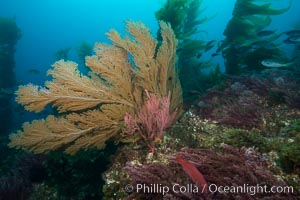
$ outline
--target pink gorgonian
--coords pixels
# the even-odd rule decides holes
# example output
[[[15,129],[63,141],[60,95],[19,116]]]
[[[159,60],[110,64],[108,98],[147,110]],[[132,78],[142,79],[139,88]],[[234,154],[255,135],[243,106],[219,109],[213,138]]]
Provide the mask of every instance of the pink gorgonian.
[[[170,97],[171,95],[169,91],[168,96],[162,98],[154,94],[150,94],[147,90],[145,90],[147,97],[146,103],[136,115],[132,115],[127,112],[124,118],[124,121],[127,126],[127,134],[133,134],[138,132],[147,143],[148,146],[151,150],[153,154],[155,150],[154,146],[157,141],[163,136],[165,129],[171,126],[174,122],[176,118],[177,112],[176,110],[172,112],[170,109]]]

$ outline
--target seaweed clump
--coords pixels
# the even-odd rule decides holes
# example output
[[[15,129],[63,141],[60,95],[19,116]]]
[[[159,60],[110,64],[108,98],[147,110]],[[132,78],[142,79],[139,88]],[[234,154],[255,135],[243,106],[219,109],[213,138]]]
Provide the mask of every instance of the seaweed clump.
[[[93,48],[91,44],[85,41],[82,41],[76,49],[76,54],[77,52],[78,59],[84,63],[85,63],[85,57],[87,56],[91,56],[93,51]]]
[[[104,183],[102,178],[102,174],[107,168],[110,163],[110,156],[116,151],[117,147],[110,142],[107,149],[103,151],[92,150],[82,151],[78,152],[75,156],[63,154],[64,153],[58,151],[49,153],[46,160],[45,164],[47,171],[47,176],[44,180],[44,185],[40,188],[35,191],[34,195],[36,199],[42,198],[41,193],[43,187],[46,191],[50,189],[54,191],[57,199],[68,199],[72,198],[77,199],[101,199],[102,195],[101,187]]]
[[[268,160],[262,157],[252,148],[242,148],[239,150],[227,145],[222,145],[222,150],[218,152],[206,149],[196,149],[184,148],[179,152],[185,160],[191,163],[196,167],[198,171],[202,173],[207,183],[211,193],[201,193],[201,190],[191,189],[185,192],[174,192],[174,190],[170,190],[162,197],[162,193],[148,192],[135,192],[138,183],[151,187],[154,183],[161,186],[166,186],[170,188],[174,187],[173,183],[179,184],[175,187],[182,188],[192,187],[188,184],[195,184],[177,162],[173,157],[168,164],[150,163],[152,164],[136,165],[129,162],[124,169],[129,175],[134,189],[127,199],[159,199],[163,198],[168,199],[260,199],[264,198],[281,199],[296,199],[292,191],[292,188],[287,186],[285,182],[275,177],[268,167]],[[241,192],[224,193],[217,191],[213,191],[216,184],[218,187],[227,186],[232,188],[232,190],[238,186],[257,187],[258,185],[262,187],[255,191]],[[262,186],[268,192],[272,186],[285,188],[285,193],[273,193],[263,192]]]
[[[19,155],[10,169],[5,172],[1,172],[0,183],[0,199],[2,200],[29,199],[34,188],[34,184],[40,184],[46,176],[46,170],[44,164],[46,157],[42,155],[37,155],[26,153],[25,154]]]
[[[258,128],[262,128],[267,125],[269,121],[273,120],[274,116],[272,113],[277,112],[284,113],[286,109],[290,109],[290,113],[296,117],[300,117],[297,113],[299,106],[298,100],[300,94],[298,89],[299,87],[299,81],[296,76],[294,76],[288,73],[277,71],[266,71],[264,74],[255,76],[229,76],[225,82],[223,88],[215,87],[209,90],[206,94],[201,97],[196,109],[202,118],[213,120],[223,125],[226,125],[230,127],[246,129]]]
[[[72,48],[67,47],[65,48],[61,48],[57,50],[54,54],[56,60],[60,60],[62,59],[66,61],[69,59],[69,53],[71,49]]]

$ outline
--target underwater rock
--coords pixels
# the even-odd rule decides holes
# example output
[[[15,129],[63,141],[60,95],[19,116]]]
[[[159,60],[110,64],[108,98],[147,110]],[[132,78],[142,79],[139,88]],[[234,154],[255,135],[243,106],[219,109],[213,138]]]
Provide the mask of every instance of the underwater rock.
[[[184,148],[176,154],[182,154],[183,159],[194,165],[203,175],[207,183],[209,193],[204,193],[199,189],[191,179],[177,162],[173,155],[168,164],[154,163],[133,165],[132,163],[128,163],[124,169],[129,175],[132,180],[132,189],[127,199],[204,199],[208,200],[213,199],[261,199],[265,198],[280,199],[296,199],[295,195],[296,191],[283,193],[268,193],[267,191],[273,186],[280,188],[287,187],[286,183],[275,176],[268,168],[268,162],[265,158],[260,156],[253,148],[242,148],[239,150],[227,145],[222,145],[222,151],[218,152],[207,149],[196,149]],[[215,191],[216,187],[222,188],[226,187],[231,188],[230,192]],[[259,186],[264,187],[266,192],[260,192],[252,189],[250,192],[250,187],[254,188]],[[177,187],[183,188],[184,192],[173,189]],[[234,192],[239,186],[240,192]],[[242,189],[247,188],[247,191]]]
[[[271,70],[260,75],[246,76],[228,76],[226,81],[224,81],[224,88],[215,87],[209,90],[206,94],[199,98],[198,109],[196,107],[195,109],[201,118],[216,121],[220,124],[229,126],[229,127],[250,129],[255,128],[262,128],[264,125],[264,120],[272,116],[272,113],[276,110],[280,113],[295,113],[295,116],[300,117],[298,113],[300,106],[300,91],[299,93],[300,82],[296,76],[289,73],[276,71]]]

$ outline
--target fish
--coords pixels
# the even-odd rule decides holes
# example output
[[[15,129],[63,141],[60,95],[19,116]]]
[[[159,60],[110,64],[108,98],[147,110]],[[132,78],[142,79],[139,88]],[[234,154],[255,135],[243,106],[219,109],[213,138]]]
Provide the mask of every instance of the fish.
[[[33,75],[37,75],[40,74],[40,71],[36,69],[31,69],[26,72]]]
[[[290,41],[296,43],[300,43],[300,35],[296,35],[298,36],[292,36],[287,39]]]
[[[270,42],[271,41],[263,40],[259,40],[261,41],[257,41],[253,42],[250,46],[252,47],[250,48],[256,49],[261,48],[269,44]]]
[[[246,64],[238,64],[238,66],[240,69],[244,69],[248,68],[248,65]]]
[[[217,49],[216,52],[219,53],[220,52],[229,46],[230,45],[223,40],[222,40],[220,41],[219,41],[217,45]]]
[[[215,53],[211,54],[211,57],[214,57],[219,55],[219,53]]]
[[[293,30],[285,32],[287,34],[285,35],[292,36],[299,36],[300,34],[300,30]]]
[[[258,32],[257,31],[257,35],[261,37],[265,37],[271,35],[275,33],[275,31],[271,30],[263,30]]]
[[[288,37],[287,40],[286,38],[283,42],[286,44],[295,44],[295,42],[290,41]]]
[[[210,46],[211,45],[215,45],[216,44],[216,40],[212,40],[210,41],[206,44]]]
[[[198,186],[203,188],[205,193],[208,193],[208,190],[207,183],[204,177],[200,171],[191,163],[189,161],[182,158],[182,154],[180,153],[179,153],[176,158],[176,162],[180,164],[182,167],[185,173],[189,175],[189,176],[193,181],[193,182],[197,184]]]
[[[0,99],[4,99],[10,96],[14,93],[14,89],[12,88],[0,88]]]
[[[10,95],[14,93],[14,89],[12,88],[0,88],[0,94],[6,95]]]
[[[208,51],[214,47],[216,43],[216,40],[212,40],[210,41],[206,44],[204,51],[206,51],[204,52]]]
[[[262,48],[267,49],[274,49],[279,47],[279,45],[275,43],[268,41],[255,41],[257,42],[253,42],[250,47],[254,50]]]
[[[264,66],[270,68],[285,68],[290,66],[294,63],[292,62],[284,63],[274,59],[264,59],[266,60],[262,60],[261,63]]]

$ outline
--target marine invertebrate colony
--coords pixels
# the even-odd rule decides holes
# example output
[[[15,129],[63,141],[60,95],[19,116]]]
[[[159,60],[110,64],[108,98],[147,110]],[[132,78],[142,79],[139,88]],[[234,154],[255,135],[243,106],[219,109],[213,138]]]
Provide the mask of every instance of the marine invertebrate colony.
[[[177,110],[170,112],[170,92],[167,97],[161,98],[156,97],[154,94],[149,94],[146,89],[146,93],[148,98],[143,108],[138,112],[136,116],[133,116],[127,113],[124,118],[125,124],[127,125],[128,131],[131,135],[137,131],[148,144],[148,146],[151,150],[153,154],[155,150],[154,145],[158,140],[160,140],[163,135],[166,128],[170,127],[176,118]]]
[[[80,74],[77,68],[77,64],[73,62],[60,60],[53,65],[53,69],[47,72],[54,80],[45,83],[45,88],[29,84],[25,86],[20,86],[17,92],[17,102],[23,105],[26,110],[38,112],[43,110],[48,104],[58,110],[59,116],[50,115],[45,120],[35,120],[31,123],[25,123],[22,130],[10,136],[11,141],[10,146],[20,148],[38,153],[47,152],[51,150],[63,150],[68,153],[76,153],[79,149],[95,148],[101,149],[105,147],[105,142],[110,139],[117,141],[125,140],[128,135],[121,133],[124,126],[124,117],[126,113],[133,114],[138,112],[145,102],[144,90],[146,90],[162,98],[170,94],[170,110],[173,111],[181,106],[181,89],[175,68],[176,47],[177,43],[173,31],[167,23],[160,22],[162,42],[158,47],[158,41],[152,37],[148,28],[140,22],[127,21],[126,30],[131,35],[122,38],[116,30],[111,30],[106,34],[113,44],[96,43],[95,48],[96,55],[87,57],[86,64],[91,70],[88,75]]]

